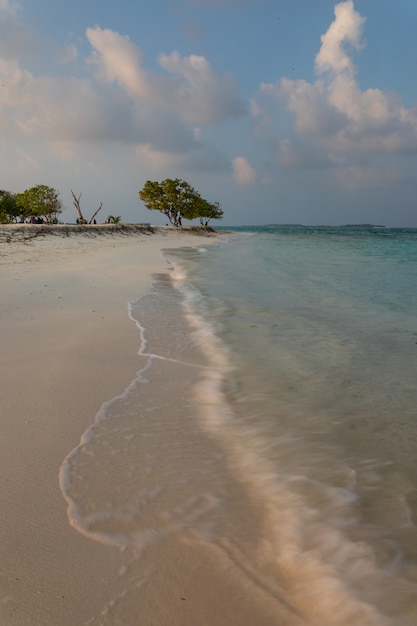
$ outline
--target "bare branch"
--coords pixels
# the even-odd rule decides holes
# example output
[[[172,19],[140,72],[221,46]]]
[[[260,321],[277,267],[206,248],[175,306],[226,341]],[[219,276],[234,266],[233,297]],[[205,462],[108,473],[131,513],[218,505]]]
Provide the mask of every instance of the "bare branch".
[[[95,217],[101,209],[103,205],[103,202],[101,202],[98,208],[92,216],[88,223],[91,225]]]
[[[73,197],[73,203],[76,209],[79,223],[83,224],[87,223],[82,213],[80,206],[80,199],[82,194],[80,193],[78,197],[79,198],[77,198],[72,190],[71,189],[71,193]]]

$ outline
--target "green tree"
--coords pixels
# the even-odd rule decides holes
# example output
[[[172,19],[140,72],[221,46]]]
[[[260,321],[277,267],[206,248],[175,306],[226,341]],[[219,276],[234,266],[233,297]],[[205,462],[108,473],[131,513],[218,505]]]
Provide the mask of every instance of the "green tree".
[[[17,203],[17,199],[16,195],[8,191],[0,190],[0,223],[9,223],[14,220],[12,219],[16,217],[22,212]]]
[[[24,191],[23,193],[17,194],[17,203],[20,209],[26,215],[32,215],[43,218],[49,223],[57,223],[57,217],[62,211],[62,203],[59,197],[59,192],[54,188],[43,185],[38,185]]]
[[[210,206],[213,213],[215,205],[222,216],[223,214],[218,204],[212,205],[206,200],[202,198],[198,192],[186,181],[177,178],[175,179],[166,179],[162,182],[152,181],[146,181],[144,187],[139,192],[139,196],[148,210],[157,210],[164,214],[168,219],[170,223],[177,227],[182,225],[182,219],[192,220],[198,218],[209,211],[208,207]],[[206,216],[210,220],[214,215]]]
[[[218,202],[212,203],[208,202],[204,199],[200,199],[203,201],[199,204],[198,211],[198,216],[200,220],[200,224],[203,226],[207,226],[212,219],[217,220],[222,220],[224,213],[220,206]]]

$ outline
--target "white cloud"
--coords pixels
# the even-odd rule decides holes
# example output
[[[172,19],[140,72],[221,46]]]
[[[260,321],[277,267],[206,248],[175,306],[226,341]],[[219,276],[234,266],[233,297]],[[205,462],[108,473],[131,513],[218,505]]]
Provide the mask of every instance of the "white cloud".
[[[83,143],[89,141],[110,141],[116,139],[130,141],[134,140],[127,130],[132,131],[132,113],[128,104],[117,94],[102,91],[87,79],[71,78],[70,79],[44,76],[36,76],[26,70],[22,69],[17,61],[9,62],[0,60],[0,78],[2,86],[0,93],[0,127],[4,139],[9,138],[15,140],[20,135],[23,140],[28,137],[36,138],[40,141],[53,144],[61,142]]]
[[[0,44],[0,130],[3,140],[14,144],[19,136],[22,141],[32,140],[47,144],[57,153],[67,158],[78,144],[114,142],[132,146],[142,146],[156,155],[165,155],[168,160],[177,158],[196,167],[217,169],[216,161],[224,166],[227,161],[208,143],[203,141],[201,129],[196,131],[195,124],[207,124],[241,114],[245,108],[237,96],[238,86],[231,75],[218,75],[203,56],[182,57],[175,52],[170,55],[161,55],[158,60],[165,73],[151,73],[144,68],[142,51],[129,38],[109,29],[87,28],[86,37],[93,51],[85,63],[86,77],[71,76],[59,77],[53,74],[41,75],[27,70],[17,56],[4,55]],[[77,52],[73,46],[68,52],[70,58],[75,58]],[[156,156],[153,161],[163,160],[162,156]],[[225,167],[230,171],[230,162]]]
[[[226,73],[221,75],[215,73],[206,59],[202,56],[192,55],[185,57],[181,57],[178,52],[173,52],[169,55],[161,54],[158,59],[160,66],[175,76],[175,81],[172,85],[171,95],[178,112],[187,123],[207,123],[218,122],[225,119],[242,115],[245,111],[243,103],[238,97],[238,84],[232,75]]]
[[[111,82],[116,82],[134,96],[144,97],[148,96],[150,91],[149,78],[141,67],[142,55],[140,49],[132,43],[129,38],[109,29],[103,29],[96,27],[87,29],[86,34],[88,40],[94,50],[90,60],[90,62],[95,64],[98,70],[98,76],[101,80]]]
[[[334,6],[335,19],[327,31],[321,38],[322,45],[315,61],[316,65],[316,70],[318,74],[328,71],[332,71],[336,73],[345,72],[349,74],[353,74],[355,69],[352,61],[345,48],[346,44],[350,44],[354,49],[359,50],[363,45],[361,41],[363,26],[366,20],[355,11],[353,0],[347,0]]]
[[[335,5],[335,19],[321,39],[321,46],[315,60],[316,80],[311,83],[304,80],[291,80],[283,77],[277,84],[262,84],[261,89],[262,94],[284,103],[289,111],[294,115],[294,137],[280,142],[277,154],[280,161],[285,167],[331,167],[354,164],[365,155],[371,158],[376,155],[417,152],[417,107],[406,108],[395,93],[387,93],[375,88],[361,90],[356,78],[356,67],[352,59],[352,53],[363,48],[362,38],[365,19],[356,11],[352,0],[347,0]]]
[[[150,110],[169,111],[187,124],[199,124],[215,122],[243,114],[244,107],[238,96],[238,85],[233,76],[227,74],[219,75],[214,72],[209,63],[204,57],[195,55],[181,57],[178,52],[158,55],[158,63],[169,75],[156,75],[145,71],[142,66],[142,52],[128,38],[108,29],[104,30],[97,27],[87,29],[87,37],[94,50],[90,61],[97,67],[97,75],[100,80],[118,83],[136,102],[139,108],[146,108]]]
[[[249,163],[247,159],[243,156],[239,156],[232,159],[233,169],[233,175],[234,179],[238,184],[243,185],[253,184],[256,180],[256,172]]]

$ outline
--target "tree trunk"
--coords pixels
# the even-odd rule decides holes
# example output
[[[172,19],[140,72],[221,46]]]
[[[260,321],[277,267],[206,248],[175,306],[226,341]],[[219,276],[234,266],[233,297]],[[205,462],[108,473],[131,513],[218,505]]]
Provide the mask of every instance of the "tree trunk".
[[[92,216],[88,223],[91,224],[92,224],[95,217],[101,209],[103,205],[103,203],[101,202],[98,208]]]
[[[78,217],[78,223],[82,224],[86,224],[87,223],[83,215],[80,207],[80,203],[81,193],[80,193],[78,198],[77,198],[72,190],[71,189],[71,193],[73,197],[73,203],[76,209],[76,210]]]

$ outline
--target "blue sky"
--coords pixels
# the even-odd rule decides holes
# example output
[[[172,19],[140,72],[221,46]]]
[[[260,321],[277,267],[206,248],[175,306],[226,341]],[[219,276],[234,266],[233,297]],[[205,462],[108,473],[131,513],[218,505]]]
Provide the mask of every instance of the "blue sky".
[[[369,222],[394,226],[417,226],[417,3],[413,0],[345,0],[154,0],[149,3],[100,0],[0,0],[0,189],[18,192],[40,183],[59,189],[65,208],[62,219],[74,222],[75,216],[70,190],[81,197],[81,206],[88,217],[102,201],[101,220],[110,214],[122,216],[122,221],[164,223],[163,216],[146,211],[137,194],[145,181],[179,177],[191,183],[208,201],[219,201],[225,213],[224,225],[283,223],[336,224]]]

